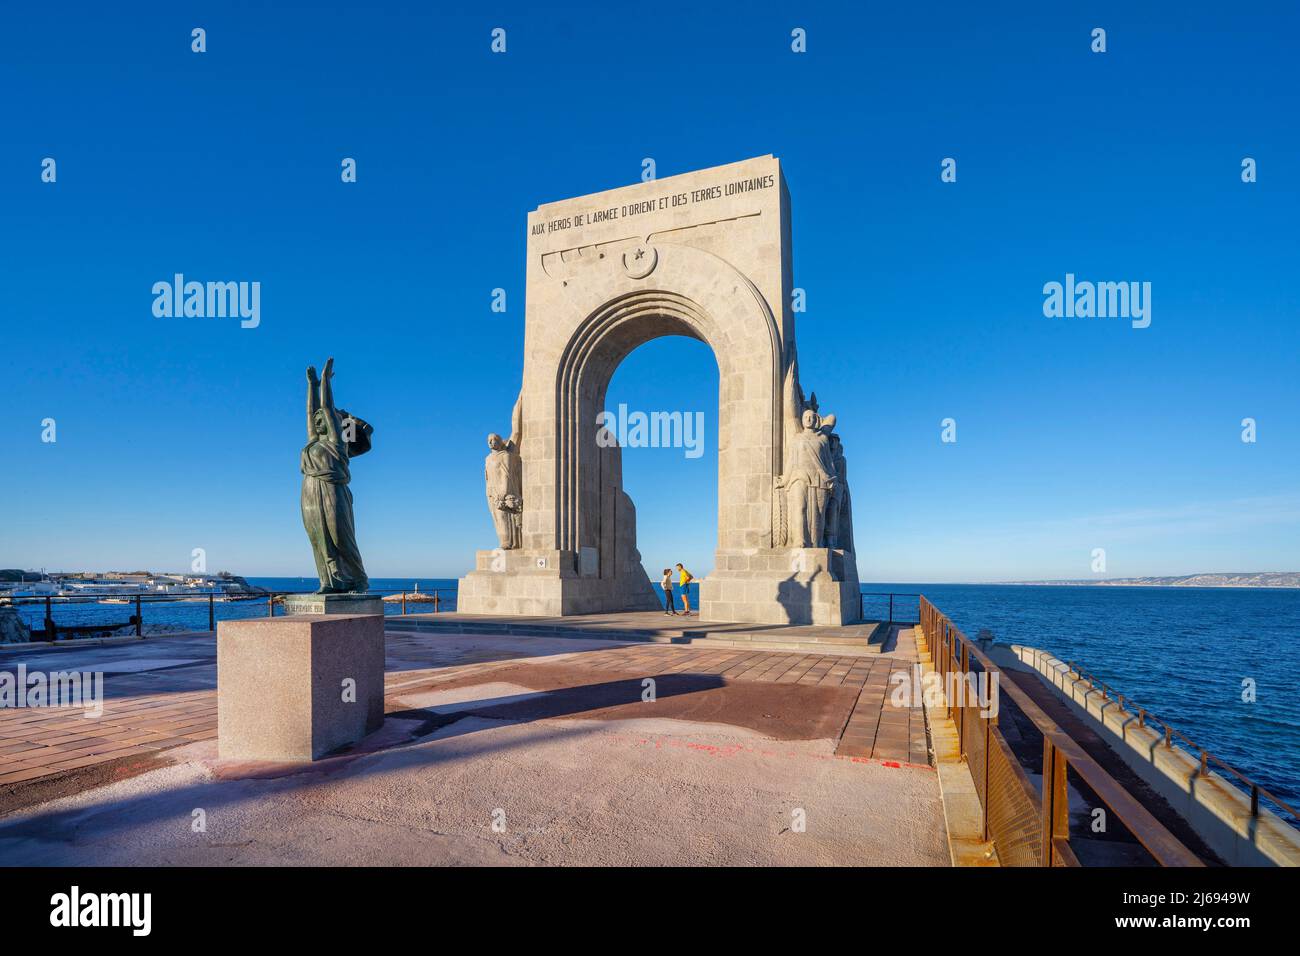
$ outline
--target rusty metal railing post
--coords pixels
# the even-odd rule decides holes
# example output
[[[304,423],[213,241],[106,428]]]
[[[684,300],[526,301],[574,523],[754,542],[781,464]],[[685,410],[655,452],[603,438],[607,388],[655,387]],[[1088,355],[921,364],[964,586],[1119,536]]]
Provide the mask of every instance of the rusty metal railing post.
[[[989,792],[990,768],[992,761],[991,749],[992,745],[992,726],[994,718],[991,716],[983,718],[985,731],[984,754],[984,787],[982,795],[983,827],[983,834],[982,839],[987,842],[990,838],[989,827],[989,812],[990,796]]]
[[[1069,837],[1067,766],[1066,760],[1056,747],[1049,736],[1045,735],[1042,780],[1042,865],[1050,867],[1054,863],[1056,839],[1062,839],[1068,843]]]
[[[407,614],[407,597],[406,592],[403,591],[401,598],[401,615],[404,616]]]
[[[947,684],[950,689],[952,682],[952,676],[957,669],[959,665],[957,642],[957,634],[955,625],[949,625],[949,659]],[[952,703],[950,698],[949,703],[949,716],[952,717]]]
[[[965,735],[966,721],[966,711],[965,700],[967,689],[966,679],[969,672],[969,647],[964,641],[961,648],[960,669],[957,675],[960,689],[957,693],[958,701],[958,720],[959,754],[962,759],[966,759],[967,755]]]

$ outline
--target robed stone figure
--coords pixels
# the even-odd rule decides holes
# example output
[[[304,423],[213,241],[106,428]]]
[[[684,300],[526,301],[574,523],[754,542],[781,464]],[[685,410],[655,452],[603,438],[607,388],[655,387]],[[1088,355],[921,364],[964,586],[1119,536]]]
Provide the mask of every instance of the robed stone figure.
[[[829,436],[831,451],[837,479],[828,503],[825,536],[826,547],[840,549],[854,553],[851,504],[851,497],[847,477],[847,465],[840,436],[831,431]]]
[[[368,579],[356,541],[349,465],[350,459],[369,450],[373,427],[335,407],[332,391],[333,357],[327,361],[319,381],[314,366],[308,367],[307,425],[308,441],[301,453],[300,466],[302,474],[301,507],[303,523],[311,544],[320,582],[319,594],[365,592],[368,587]]]
[[[485,478],[487,503],[502,550],[512,550],[522,547],[522,463],[520,455],[520,444],[522,437],[522,392],[515,404],[512,414],[512,429],[509,439],[504,439],[497,433],[488,434],[487,442],[490,450],[485,460]]]
[[[784,546],[794,548],[819,548],[827,546],[827,514],[840,477],[832,448],[831,433],[836,421],[834,415],[820,416],[815,394],[806,402],[798,382],[797,361],[792,359],[786,376],[783,406],[786,418],[784,437],[785,444],[783,470],[776,483],[777,490],[783,497],[783,541]]]

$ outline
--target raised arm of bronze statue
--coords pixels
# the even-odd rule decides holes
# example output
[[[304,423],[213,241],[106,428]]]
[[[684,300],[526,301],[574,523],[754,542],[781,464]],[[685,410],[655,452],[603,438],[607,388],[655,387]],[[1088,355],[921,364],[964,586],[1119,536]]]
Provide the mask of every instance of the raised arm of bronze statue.
[[[307,367],[306,375],[308,384],[307,390],[306,417],[307,441],[313,440],[316,434],[316,413],[319,407],[319,383],[316,369],[314,365]]]
[[[342,445],[340,438],[340,416],[334,403],[332,390],[333,364],[334,360],[331,356],[327,361],[322,372],[320,383],[320,405],[327,428],[327,436],[329,441]]]

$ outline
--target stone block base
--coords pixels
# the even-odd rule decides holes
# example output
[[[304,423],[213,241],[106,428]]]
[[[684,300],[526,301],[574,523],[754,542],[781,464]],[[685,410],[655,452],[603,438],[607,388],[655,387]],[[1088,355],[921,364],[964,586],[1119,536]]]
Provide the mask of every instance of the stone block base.
[[[714,571],[700,585],[700,620],[727,622],[836,626],[858,622],[861,614],[861,599],[855,559],[852,553],[831,549],[748,549],[739,551],[718,551]]]
[[[717,552],[714,572],[700,582],[700,621],[837,626],[860,621],[861,599],[854,554],[837,549],[751,549]],[[662,609],[662,598],[639,564],[614,579],[581,574],[579,556],[557,551],[479,551],[476,570],[459,580],[457,611],[476,614],[554,617],[579,614]]]
[[[301,615],[305,614],[326,615],[380,615],[384,613],[382,599],[379,595],[346,593],[342,594],[291,594],[284,597],[284,611],[286,615]]]
[[[356,741],[382,727],[384,710],[384,623],[381,615],[331,615],[291,616],[218,622],[218,751],[223,759],[311,761]]]
[[[569,552],[521,550],[477,552],[476,569],[458,581],[457,612],[525,616],[556,616],[634,610],[657,610],[663,605],[640,564],[623,569],[621,574],[601,577],[599,559],[583,562],[580,555]]]

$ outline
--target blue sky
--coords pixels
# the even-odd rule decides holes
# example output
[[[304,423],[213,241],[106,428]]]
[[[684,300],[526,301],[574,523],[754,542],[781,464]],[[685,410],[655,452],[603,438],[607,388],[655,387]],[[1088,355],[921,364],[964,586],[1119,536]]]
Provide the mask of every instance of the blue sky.
[[[1300,568],[1300,338],[1296,14],[1289,5],[1127,4],[886,5],[486,4],[451,12],[426,3],[174,3],[7,5],[0,21],[0,82],[5,92],[0,160],[1,567],[180,568],[203,546],[210,566],[250,575],[311,574],[312,560],[297,512],[305,366],[336,355],[339,402],[376,425],[375,451],[353,465],[359,539],[371,576],[458,576],[494,540],[481,489],[485,432],[506,429],[522,366],[525,214],[538,204],[638,181],[645,156],[663,176],[773,152],[781,159],[792,197],[795,276],[809,303],[797,323],[802,380],[839,419],[851,470],[860,574],[867,581],[974,581],[1091,576],[1092,549],[1106,548],[1108,576]],[[716,546],[716,454],[689,461],[678,448],[627,450],[626,483],[638,506],[641,552],[652,570],[679,560],[703,574]],[[608,400],[641,409],[703,410],[712,445],[718,370],[703,344],[664,338],[636,350],[618,370]],[[262,322],[153,317],[151,286],[179,271],[194,279],[260,281]],[[1152,322],[1044,318],[1042,286],[1070,272],[1084,279],[1152,283]],[[490,53],[490,30],[507,28],[507,54]],[[357,158],[358,182],[340,183],[341,158]],[[807,29],[808,53],[790,52],[792,28]],[[1258,160],[1258,183],[1241,183],[1241,160]],[[939,181],[944,156],[957,159],[957,183]],[[207,29],[207,53],[190,52],[194,26]],[[1258,442],[1241,442],[1242,418],[1257,419]],[[1089,51],[1095,26],[1107,29],[1107,53]],[[57,159],[57,183],[39,181],[45,156]],[[506,314],[489,310],[495,287],[508,290]],[[940,422],[956,419],[957,442],[940,442]],[[44,418],[57,420],[57,442],[40,441]]]

